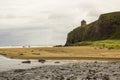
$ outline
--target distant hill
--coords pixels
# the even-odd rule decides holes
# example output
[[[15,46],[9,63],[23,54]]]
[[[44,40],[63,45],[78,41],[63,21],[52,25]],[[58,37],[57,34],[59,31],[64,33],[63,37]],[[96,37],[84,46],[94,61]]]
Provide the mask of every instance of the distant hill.
[[[96,41],[100,40],[113,39],[120,39],[120,12],[111,12],[113,13],[109,13],[100,15],[99,19],[96,21],[84,26],[85,27],[80,26],[75,29],[69,33],[68,32],[67,41],[65,45],[68,46],[73,44],[77,42],[88,41]]]

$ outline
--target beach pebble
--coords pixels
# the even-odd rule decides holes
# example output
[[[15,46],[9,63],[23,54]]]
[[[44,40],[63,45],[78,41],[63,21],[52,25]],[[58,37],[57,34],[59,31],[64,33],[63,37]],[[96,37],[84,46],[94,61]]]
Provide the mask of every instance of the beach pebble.
[[[14,70],[3,72],[0,73],[0,80],[120,80],[120,62],[101,62],[103,61],[99,62],[85,61],[83,62],[79,61],[76,63],[72,63],[61,65],[47,65],[34,68],[28,69],[20,69]]]

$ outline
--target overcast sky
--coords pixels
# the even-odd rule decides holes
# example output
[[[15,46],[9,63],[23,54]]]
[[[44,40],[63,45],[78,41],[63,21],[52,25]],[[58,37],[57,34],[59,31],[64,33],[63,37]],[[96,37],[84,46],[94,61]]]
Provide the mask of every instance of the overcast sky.
[[[65,42],[67,37],[67,33],[73,29],[80,25],[81,20],[85,19],[87,22],[88,23],[92,22],[98,19],[99,15],[103,13],[113,12],[116,11],[120,11],[120,0],[0,0],[0,46],[17,45],[48,45],[65,44]]]

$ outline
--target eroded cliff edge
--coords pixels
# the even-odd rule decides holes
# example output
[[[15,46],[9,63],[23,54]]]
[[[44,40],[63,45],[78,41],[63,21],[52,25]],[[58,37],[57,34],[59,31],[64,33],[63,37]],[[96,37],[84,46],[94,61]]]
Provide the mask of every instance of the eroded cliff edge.
[[[95,41],[99,40],[114,39],[120,39],[120,12],[111,12],[113,13],[109,13],[100,15],[98,20],[89,24],[84,26],[85,27],[80,26],[75,29],[72,31],[68,33],[67,40],[65,45],[68,46],[73,44],[77,42],[88,41]]]

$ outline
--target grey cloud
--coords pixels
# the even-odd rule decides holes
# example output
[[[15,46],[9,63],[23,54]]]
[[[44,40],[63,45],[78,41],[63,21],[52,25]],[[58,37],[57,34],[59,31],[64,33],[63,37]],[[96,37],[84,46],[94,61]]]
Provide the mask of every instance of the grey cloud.
[[[21,35],[18,33],[20,35],[13,35],[17,33],[17,32],[15,33],[11,31],[4,31],[6,32],[2,32],[2,35],[0,32],[0,38],[1,36],[0,40],[0,44],[1,46],[12,45],[20,45],[27,44],[27,42],[26,37],[25,37],[22,35]]]
[[[12,19],[16,18],[16,16],[11,14],[7,15],[0,15],[0,19]]]
[[[49,44],[51,45],[60,43],[64,43],[62,41],[64,40],[61,40],[65,37],[62,35],[64,33],[60,34],[62,32],[57,32],[57,33],[55,32],[51,29],[48,28],[44,29],[46,28],[36,27],[31,27],[29,28],[19,28],[5,29],[1,30],[0,37],[1,37],[0,42],[1,46],[8,45],[49,45]]]
[[[0,15],[0,19],[25,19],[36,18],[33,16],[28,16],[24,15],[26,16],[22,15],[18,15],[12,14],[9,14],[5,15]]]
[[[75,28],[80,25],[80,21],[83,19],[84,19],[90,23],[91,22],[97,19],[100,14],[108,12],[120,10],[120,8],[118,4],[120,3],[120,1],[116,0],[97,0],[99,1],[93,0],[89,0],[91,1],[85,0],[74,0],[76,1],[70,0],[2,0],[0,2],[0,45],[20,45],[29,44],[33,45],[52,44],[64,44],[66,40],[67,34],[67,33]]]

